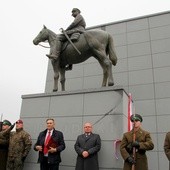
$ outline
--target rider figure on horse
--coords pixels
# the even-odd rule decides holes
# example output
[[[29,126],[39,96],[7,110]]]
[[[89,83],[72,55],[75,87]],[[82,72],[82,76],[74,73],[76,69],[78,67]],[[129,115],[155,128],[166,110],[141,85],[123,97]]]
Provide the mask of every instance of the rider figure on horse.
[[[77,8],[73,8],[72,11],[72,15],[75,19],[74,20],[68,27],[65,31],[66,33],[70,38],[73,42],[77,41],[81,33],[85,32],[86,23],[82,15],[80,13],[82,12]],[[57,42],[57,46],[52,48],[51,50],[50,48],[50,54],[47,54],[45,55],[51,59],[57,59],[59,56],[61,51],[62,43],[66,41],[67,40],[64,34],[59,34],[58,37],[59,37],[59,41]],[[71,64],[67,66],[66,65],[66,70],[71,70],[72,68],[72,64]]]

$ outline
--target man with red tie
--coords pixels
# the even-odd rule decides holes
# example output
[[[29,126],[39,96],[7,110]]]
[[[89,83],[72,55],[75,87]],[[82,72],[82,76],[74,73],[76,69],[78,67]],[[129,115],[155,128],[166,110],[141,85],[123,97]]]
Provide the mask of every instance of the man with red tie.
[[[59,170],[59,164],[61,161],[60,153],[65,149],[65,144],[64,140],[63,133],[57,130],[55,130],[55,124],[54,119],[49,118],[49,119],[46,120],[47,128],[47,129],[41,132],[40,133],[36,142],[34,148],[35,151],[39,151],[39,157],[38,162],[40,162],[40,170]]]

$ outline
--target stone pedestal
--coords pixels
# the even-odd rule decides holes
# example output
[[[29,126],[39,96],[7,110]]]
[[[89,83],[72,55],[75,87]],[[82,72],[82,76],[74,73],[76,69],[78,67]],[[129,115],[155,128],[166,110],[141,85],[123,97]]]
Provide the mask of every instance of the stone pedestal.
[[[61,153],[62,158],[62,162],[60,166],[60,170],[74,170],[76,161],[76,153],[74,149],[74,145],[78,135],[83,133],[83,124],[86,122],[90,122],[95,125],[93,127],[93,132],[100,134],[102,142],[102,147],[99,153],[99,161],[100,169],[103,170],[113,169],[117,170],[122,169],[123,161],[120,155],[119,150],[119,144],[116,148],[113,140],[121,139],[125,131],[127,131],[127,118],[128,98],[126,92],[121,88],[117,87],[106,87],[104,88],[92,89],[75,91],[61,92],[48,93],[28,95],[23,95],[22,97],[21,118],[24,122],[24,127],[31,135],[33,143],[34,144],[40,132],[46,128],[46,119],[50,117],[55,119],[57,129],[63,132],[66,145],[66,149]],[[35,163],[37,162],[38,153],[32,149],[29,154],[26,160],[24,169],[28,170],[32,169],[37,170],[39,169],[39,164]],[[116,150],[117,148],[117,154],[118,160],[115,156]]]

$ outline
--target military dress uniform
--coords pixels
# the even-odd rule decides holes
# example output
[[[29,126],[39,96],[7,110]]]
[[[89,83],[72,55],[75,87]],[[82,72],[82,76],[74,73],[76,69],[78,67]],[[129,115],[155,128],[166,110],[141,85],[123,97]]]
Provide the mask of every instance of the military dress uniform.
[[[148,165],[147,158],[146,154],[145,154],[147,150],[152,150],[154,147],[154,145],[151,138],[150,133],[140,128],[139,128],[137,132],[136,133],[136,142],[137,140],[139,144],[139,148],[137,149],[136,150],[136,159],[135,170],[148,170]],[[124,133],[120,146],[120,151],[122,156],[125,161],[124,162],[124,169],[122,170],[131,170],[132,166],[127,160],[127,158],[131,156],[132,158],[133,152],[133,148],[128,146],[133,142],[133,130],[132,130],[129,132]]]
[[[30,135],[25,131],[24,131],[22,127],[21,129],[17,129],[16,132],[11,132],[10,137],[8,153],[7,170],[21,170],[23,169],[24,161],[29,152],[31,148],[32,143]]]

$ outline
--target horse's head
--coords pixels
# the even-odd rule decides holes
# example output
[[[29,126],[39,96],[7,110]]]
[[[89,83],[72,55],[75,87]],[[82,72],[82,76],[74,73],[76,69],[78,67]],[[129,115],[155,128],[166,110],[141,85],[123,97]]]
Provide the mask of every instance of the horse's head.
[[[44,41],[48,40],[49,37],[48,30],[45,25],[44,25],[43,29],[42,29],[38,35],[37,35],[33,41],[34,46],[35,45],[37,45],[41,42],[45,42]]]

